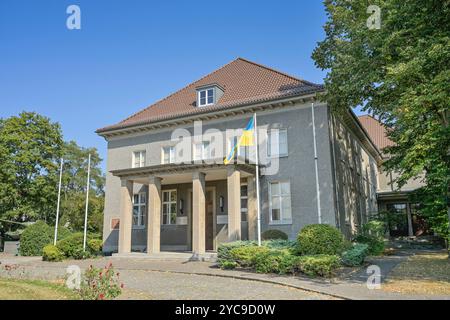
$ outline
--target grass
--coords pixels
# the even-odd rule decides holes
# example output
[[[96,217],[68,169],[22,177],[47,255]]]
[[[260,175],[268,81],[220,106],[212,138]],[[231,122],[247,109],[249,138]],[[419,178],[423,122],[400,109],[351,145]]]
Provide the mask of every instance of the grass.
[[[0,300],[75,300],[79,298],[74,292],[60,284],[37,280],[29,280],[0,278]]]
[[[411,257],[406,261],[401,263],[393,269],[388,280],[383,286],[383,290],[388,291],[406,294],[445,295],[450,295],[450,261],[446,252],[441,252],[437,253],[423,253],[417,254]]]

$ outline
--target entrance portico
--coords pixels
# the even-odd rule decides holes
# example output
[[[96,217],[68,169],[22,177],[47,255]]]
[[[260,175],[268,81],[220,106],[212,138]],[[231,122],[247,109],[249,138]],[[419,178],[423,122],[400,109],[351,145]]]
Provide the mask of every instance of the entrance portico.
[[[163,244],[161,231],[163,211],[167,209],[163,194],[166,189],[185,190],[186,192],[180,192],[172,204],[176,207],[175,217],[169,217],[175,222],[171,227],[172,236],[177,230],[177,225],[186,227],[186,249],[197,255],[203,255],[206,251],[211,249],[215,250],[220,242],[234,241],[242,239],[241,218],[241,184],[244,180],[248,188],[247,229],[245,233],[249,239],[254,239],[256,232],[256,215],[255,168],[252,164],[236,164],[231,165],[199,163],[201,164],[169,164],[112,171],[113,175],[121,178],[119,238],[118,250],[120,254],[132,252],[133,196],[133,184],[148,186],[148,195],[146,227],[147,233],[146,251],[150,254],[160,253]],[[177,186],[190,186],[189,189],[176,189]]]

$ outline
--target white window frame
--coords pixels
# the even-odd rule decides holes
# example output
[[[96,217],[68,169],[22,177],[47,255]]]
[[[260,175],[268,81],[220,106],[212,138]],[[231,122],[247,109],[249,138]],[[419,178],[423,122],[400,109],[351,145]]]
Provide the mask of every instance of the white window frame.
[[[288,140],[288,129],[286,128],[281,128],[276,130],[278,130],[278,155],[274,154],[273,156],[271,153],[271,130],[270,128],[267,132],[267,146],[266,144],[267,150],[267,157],[269,158],[282,157],[287,157],[289,153]],[[280,132],[284,132],[285,133],[286,141],[286,152],[281,153],[280,150]]]
[[[240,187],[246,186],[247,188],[247,196],[243,196],[241,192],[240,195],[240,201],[245,200],[247,201],[247,208],[242,208],[242,204],[241,207],[241,221],[244,221],[244,220],[242,220],[242,215],[246,214],[247,219],[245,220],[247,222],[248,220],[248,183],[244,182],[242,183],[241,183]]]
[[[161,225],[176,225],[177,223],[176,219],[178,206],[177,205],[178,196],[177,189],[171,189],[169,190],[163,190],[162,193],[162,198],[161,217]],[[171,220],[170,217],[172,213],[170,210],[172,204],[175,204],[175,222],[171,224]],[[176,192],[176,199],[173,201],[169,200],[171,199],[172,192]],[[164,213],[164,204],[168,205],[169,211],[169,213]],[[164,201],[164,193],[169,193],[168,201]],[[164,216],[165,214],[169,214],[168,215],[167,223],[164,223]]]
[[[163,146],[161,149],[161,164],[170,164],[175,163],[175,146]],[[169,162],[166,163],[165,160],[165,149],[168,149],[169,151]]]
[[[132,209],[133,207],[132,220],[132,228],[135,229],[143,229],[145,228],[146,220],[145,220],[147,213],[147,196],[145,192],[141,192],[137,193],[133,193],[133,202]],[[134,224],[134,210],[136,206],[138,209],[138,224]],[[135,202],[135,196],[138,196],[138,203]],[[144,197],[145,202],[142,202],[142,197]]]
[[[145,167],[146,155],[146,151],[144,150],[136,150],[138,151],[133,151],[132,156],[132,168],[138,168]],[[136,161],[137,153],[139,156],[139,166],[136,166]]]
[[[201,107],[212,105],[214,104],[215,98],[215,92],[214,88],[204,88],[206,89],[199,90],[198,93],[197,98],[198,96],[198,106]],[[204,92],[205,92],[205,104],[202,104],[201,101],[201,93]],[[208,103],[208,94],[211,90],[212,92],[212,102],[210,103]]]
[[[269,206],[269,224],[274,224],[278,225],[283,224],[292,224],[292,196],[290,180],[274,180],[276,181],[272,181],[268,182]],[[272,184],[279,184],[280,186],[280,195],[277,196],[280,198],[280,220],[273,220],[272,217]],[[281,183],[289,183],[289,191],[290,191],[289,195],[290,203],[289,203],[291,211],[291,216],[287,218],[284,217],[283,210],[282,200],[283,196],[281,192]]]
[[[212,158],[211,146],[211,142],[209,141],[202,141],[201,143],[193,144],[193,157],[194,161],[207,160]],[[198,152],[197,146],[198,146],[201,145],[201,148],[200,155],[199,157],[197,150]],[[205,148],[205,144],[208,144],[207,148],[206,146]]]

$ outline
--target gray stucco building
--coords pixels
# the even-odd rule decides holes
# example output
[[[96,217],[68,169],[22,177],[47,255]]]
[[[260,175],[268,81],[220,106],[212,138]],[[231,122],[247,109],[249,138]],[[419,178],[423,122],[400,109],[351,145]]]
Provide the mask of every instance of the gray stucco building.
[[[261,230],[280,229],[293,239],[304,225],[322,222],[338,227],[349,238],[377,209],[377,191],[379,187],[379,169],[383,157],[351,110],[344,114],[334,114],[326,102],[318,98],[324,87],[246,60],[239,58],[219,69],[117,124],[96,130],[108,143],[104,229],[104,251],[126,253],[132,251],[154,253],[163,250],[191,251],[198,254],[216,250],[218,243],[240,239],[257,239],[257,212],[255,146],[239,147],[232,163],[225,165],[223,161],[240,137],[249,120],[256,114],[259,148]]]

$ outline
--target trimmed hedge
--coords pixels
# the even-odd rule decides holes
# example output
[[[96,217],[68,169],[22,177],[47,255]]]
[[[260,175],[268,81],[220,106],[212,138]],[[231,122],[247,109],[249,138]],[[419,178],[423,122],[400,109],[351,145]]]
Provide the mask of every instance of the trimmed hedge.
[[[53,229],[44,222],[43,221],[39,221],[29,226],[21,234],[19,250],[20,255],[25,256],[41,256],[43,253],[43,248],[47,245],[53,243]]]
[[[252,241],[237,241],[233,242],[225,243],[220,244],[217,250],[217,254],[218,262],[219,267],[223,268],[223,264],[230,261],[234,262],[232,257],[231,252],[232,249],[246,246],[257,246],[256,242]]]
[[[332,276],[337,269],[341,266],[340,258],[336,255],[330,255],[320,254],[318,255],[309,255],[301,256],[297,258],[297,269],[303,273],[310,276],[317,276],[328,277]]]
[[[246,268],[247,267],[253,267],[255,264],[255,259],[258,254],[264,253],[269,251],[269,249],[263,246],[259,247],[260,246],[251,245],[253,246],[245,246],[234,248],[230,251],[230,260],[238,265],[238,266]]]
[[[282,231],[275,229],[271,229],[264,231],[261,235],[261,239],[264,240],[272,240],[277,239],[282,240],[286,240],[288,239],[288,235]]]
[[[52,261],[54,262],[61,261],[64,259],[64,255],[62,251],[60,250],[55,246],[50,244],[51,245],[46,245],[43,249],[43,260],[46,261]]]
[[[81,259],[85,259],[99,253],[99,248],[101,248],[101,240],[92,238],[98,235],[87,234],[87,242],[86,251],[83,251],[83,245],[84,235],[82,232],[78,232],[72,234],[68,237],[62,240],[58,241],[56,245],[64,254],[65,258]]]
[[[297,252],[302,255],[315,255],[319,254],[332,255],[339,255],[346,249],[346,243],[342,234],[337,228],[324,224],[314,224],[304,227],[299,233],[297,239]]]
[[[351,248],[343,253],[341,258],[344,265],[352,267],[362,265],[366,256],[367,255],[369,246],[367,244],[357,243]]]
[[[287,250],[268,250],[264,251],[260,251],[254,258],[255,270],[258,273],[275,273],[282,274],[291,273],[295,273],[296,269],[296,265],[299,257],[294,255]]]

